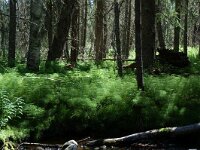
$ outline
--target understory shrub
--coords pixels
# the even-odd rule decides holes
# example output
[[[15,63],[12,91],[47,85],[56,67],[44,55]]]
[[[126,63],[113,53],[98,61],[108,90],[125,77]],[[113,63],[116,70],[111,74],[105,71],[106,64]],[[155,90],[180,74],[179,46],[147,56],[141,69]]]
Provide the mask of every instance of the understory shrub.
[[[200,93],[199,89],[200,85],[200,77],[195,75],[186,77],[177,75],[165,75],[155,76],[151,75],[145,76],[145,91],[138,91],[135,76],[131,74],[127,74],[122,78],[117,77],[115,71],[114,66],[107,63],[97,67],[89,63],[87,64],[81,64],[75,69],[60,73],[38,74],[29,73],[19,74],[14,70],[4,74],[0,74],[0,89],[6,91],[0,99],[9,99],[10,101],[3,100],[0,104],[5,106],[7,111],[20,113],[20,115],[10,113],[13,115],[2,128],[1,134],[12,136],[14,131],[18,129],[22,129],[23,134],[15,132],[17,134],[36,138],[43,137],[68,137],[77,135],[82,136],[90,135],[102,137],[103,136],[117,136],[139,131],[167,126],[174,126],[198,122],[200,118],[198,114],[200,114],[200,103],[199,101]],[[5,122],[2,117],[0,122]],[[13,130],[12,135],[9,131]],[[15,108],[10,111],[9,108]],[[10,105],[4,104],[5,103],[10,103]],[[11,104],[15,106],[10,107]],[[16,101],[21,103],[16,103]]]

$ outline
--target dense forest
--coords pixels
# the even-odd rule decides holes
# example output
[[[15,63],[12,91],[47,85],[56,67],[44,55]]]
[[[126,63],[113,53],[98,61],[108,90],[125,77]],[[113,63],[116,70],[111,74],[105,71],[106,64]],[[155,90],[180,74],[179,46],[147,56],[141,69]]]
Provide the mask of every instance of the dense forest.
[[[190,148],[200,148],[200,36],[200,0],[194,0],[61,0],[0,0],[0,149],[15,149],[23,142],[37,142],[51,144],[62,144],[70,139],[74,139],[90,147],[100,146],[100,148],[119,146],[136,148],[165,148],[178,141],[181,149],[189,145]],[[70,148],[65,145],[61,150],[76,150],[77,148]],[[174,138],[178,132],[179,141],[167,134],[172,133]],[[101,139],[110,137],[111,139],[93,141],[89,139]],[[45,150],[45,145],[38,144],[41,150]],[[184,146],[180,144],[180,140],[187,141]],[[158,144],[159,138],[163,139],[162,144]],[[176,130],[165,127],[178,127]],[[180,134],[187,138],[183,140]],[[156,134],[156,140],[151,140]],[[141,137],[146,139],[139,141]],[[157,133],[152,135],[148,133]]]

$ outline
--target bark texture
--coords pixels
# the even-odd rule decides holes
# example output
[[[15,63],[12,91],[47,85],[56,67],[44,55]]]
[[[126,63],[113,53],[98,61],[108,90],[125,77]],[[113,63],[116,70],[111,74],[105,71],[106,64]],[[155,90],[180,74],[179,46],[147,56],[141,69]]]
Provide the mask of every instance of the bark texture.
[[[31,71],[39,71],[40,59],[41,40],[42,24],[44,13],[43,5],[43,1],[41,0],[31,0],[31,8],[30,12],[31,16],[30,21],[31,19],[30,30],[29,43],[29,47],[27,59],[27,69]]]
[[[180,24],[179,26],[180,22],[180,13],[181,7],[180,9],[181,5],[181,0],[175,0],[175,10],[177,14],[178,22],[177,20],[178,24],[175,26],[174,31],[174,51],[179,51],[180,39]]]
[[[143,72],[143,66],[142,55],[141,40],[142,40],[141,37],[141,19],[140,15],[141,9],[141,4],[140,0],[135,0],[135,40],[136,56],[136,74],[138,89],[144,90]]]
[[[16,42],[16,0],[11,0],[9,1],[10,7],[10,14],[9,29],[9,43],[8,58],[8,66],[10,67],[14,67],[15,65],[15,52],[16,46],[15,48]]]
[[[115,0],[114,3],[115,20],[115,31],[116,43],[117,59],[118,74],[121,78],[123,76],[122,71],[122,66],[121,51],[121,47],[120,34],[119,19],[119,13],[120,13],[119,9],[119,5],[117,1]]]
[[[143,54],[142,52],[143,60],[143,64],[145,68],[146,68],[152,65],[154,60],[155,42],[155,0],[151,0],[147,1],[145,0],[141,0],[141,4],[142,22],[142,48]]]
[[[59,16],[59,20],[56,29],[57,27],[56,32],[53,39],[52,46],[52,50],[49,50],[48,52],[47,63],[53,61],[57,60],[56,59],[61,57],[63,53],[63,51],[67,36],[69,32],[71,22],[71,18],[74,11],[74,7],[75,1],[73,0],[65,0],[63,1],[64,3],[62,7],[61,6],[61,11]]]
[[[79,47],[79,9],[80,11],[79,6],[79,4],[77,0],[74,0],[75,2],[74,12],[72,18],[72,22],[71,37],[72,38],[71,43],[71,63],[74,67],[76,64],[78,55]]]
[[[98,63],[102,61],[103,57],[103,50],[102,52],[103,48],[104,40],[103,41],[104,34],[103,27],[104,26],[103,23],[104,14],[103,16],[104,6],[104,0],[96,0],[96,6],[95,23],[95,41],[94,45],[95,51],[95,55],[96,63]]]

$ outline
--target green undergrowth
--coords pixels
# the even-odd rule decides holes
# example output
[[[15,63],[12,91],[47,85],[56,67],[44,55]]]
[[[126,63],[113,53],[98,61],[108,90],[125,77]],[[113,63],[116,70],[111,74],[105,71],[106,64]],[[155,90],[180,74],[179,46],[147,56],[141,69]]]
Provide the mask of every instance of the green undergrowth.
[[[164,74],[159,76],[151,75],[145,75],[145,92],[137,91],[136,80],[134,74],[127,74],[122,79],[116,76],[116,74],[113,63],[105,63],[98,67],[90,63],[81,64],[76,69],[70,70],[70,69],[65,72],[53,73],[46,73],[42,72],[38,74],[29,73],[17,71],[19,68],[12,69],[0,75],[0,91],[1,95],[0,100],[1,111],[0,126],[0,138],[5,144],[8,139],[20,140],[25,138],[56,137],[62,137],[85,136],[87,135],[99,137],[108,136],[117,136],[150,129],[168,126],[176,126],[194,123],[200,121],[200,76],[196,75],[183,76],[179,75],[170,75]]]

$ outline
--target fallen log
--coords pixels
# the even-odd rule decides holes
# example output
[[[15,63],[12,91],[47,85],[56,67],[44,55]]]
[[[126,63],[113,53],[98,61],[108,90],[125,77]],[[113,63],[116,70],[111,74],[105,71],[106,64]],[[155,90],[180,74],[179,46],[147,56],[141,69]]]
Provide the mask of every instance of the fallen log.
[[[157,140],[165,138],[169,139],[170,138],[174,138],[182,136],[187,136],[185,135],[196,133],[200,136],[200,123],[196,123],[198,124],[193,124],[185,126],[179,127],[169,127],[158,129],[151,130],[144,132],[137,133],[122,137],[118,138],[99,139],[99,140],[88,141],[86,144],[88,147],[96,147],[104,145],[109,146],[129,146],[135,143],[140,142],[146,140],[152,141],[157,139]]]
[[[33,149],[40,150],[45,150],[43,149],[48,148],[52,150],[57,150],[62,148],[62,145],[58,144],[45,144],[37,143],[33,143],[23,142],[25,143],[21,143],[18,147],[17,150]]]

